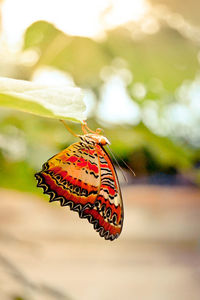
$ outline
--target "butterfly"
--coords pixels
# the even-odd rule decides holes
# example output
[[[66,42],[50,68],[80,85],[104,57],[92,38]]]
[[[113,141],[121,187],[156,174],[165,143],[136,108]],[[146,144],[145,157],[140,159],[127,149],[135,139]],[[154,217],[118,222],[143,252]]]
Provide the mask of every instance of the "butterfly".
[[[77,135],[71,131],[67,124],[62,121],[67,129],[74,135],[81,140],[73,144],[48,160],[43,166],[41,171],[35,174],[37,181],[37,186],[43,188],[43,193],[50,195],[50,202],[55,201],[60,201],[61,206],[69,206],[71,210],[78,212],[80,218],[85,218],[91,223],[100,236],[112,241],[118,237],[122,230],[124,215],[122,197],[118,178],[114,166],[110,157],[104,148],[105,145],[110,144],[107,138],[102,135],[100,129],[93,131],[87,127],[86,121],[82,125],[83,135]]]

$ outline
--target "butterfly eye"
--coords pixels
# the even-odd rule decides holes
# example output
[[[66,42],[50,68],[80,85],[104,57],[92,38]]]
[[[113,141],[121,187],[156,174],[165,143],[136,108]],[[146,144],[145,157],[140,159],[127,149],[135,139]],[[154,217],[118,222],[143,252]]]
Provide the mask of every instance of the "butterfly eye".
[[[106,217],[109,218],[111,214],[111,209],[109,207],[106,212]]]

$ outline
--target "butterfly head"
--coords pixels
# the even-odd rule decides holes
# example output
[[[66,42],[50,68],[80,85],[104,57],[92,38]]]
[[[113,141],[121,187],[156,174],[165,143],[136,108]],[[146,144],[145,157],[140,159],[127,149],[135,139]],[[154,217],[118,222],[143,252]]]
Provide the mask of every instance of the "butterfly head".
[[[102,135],[98,134],[87,134],[79,136],[81,140],[87,143],[87,144],[91,144],[96,145],[94,144],[99,144],[103,146],[108,145],[106,144],[110,145],[110,143],[108,139]]]

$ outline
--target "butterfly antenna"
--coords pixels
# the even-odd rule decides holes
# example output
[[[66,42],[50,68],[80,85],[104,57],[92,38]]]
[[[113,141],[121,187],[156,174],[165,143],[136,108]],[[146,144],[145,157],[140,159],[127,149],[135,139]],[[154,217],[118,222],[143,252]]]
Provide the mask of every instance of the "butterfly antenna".
[[[125,182],[129,183],[128,182],[128,180],[125,174],[124,173],[123,169],[122,169],[117,160],[110,147],[107,145],[108,148],[112,156],[112,157],[119,168],[124,178]]]
[[[136,175],[135,173],[131,168],[124,160],[120,158],[124,164],[131,172],[135,177]]]
[[[78,135],[72,131],[70,127],[68,126],[64,120],[60,120],[68,131],[73,135],[73,136],[78,137]]]
[[[131,168],[123,159],[119,157],[115,154],[115,156],[114,155],[111,150],[109,146],[108,147],[115,161],[120,168],[121,170],[123,169],[119,166],[118,162],[115,157],[116,156],[119,160],[121,160],[124,164],[131,172],[135,177],[137,175],[135,173]]]

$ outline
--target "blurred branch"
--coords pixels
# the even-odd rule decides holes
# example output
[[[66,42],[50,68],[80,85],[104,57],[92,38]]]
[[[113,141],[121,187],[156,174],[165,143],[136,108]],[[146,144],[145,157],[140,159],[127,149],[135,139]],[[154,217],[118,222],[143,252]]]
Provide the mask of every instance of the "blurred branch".
[[[32,299],[32,295],[33,297],[34,293],[44,294],[49,297],[53,299],[65,300],[69,300],[72,298],[70,298],[57,289],[54,288],[45,284],[37,284],[28,279],[26,275],[7,258],[1,254],[0,255],[0,265],[2,265],[14,280],[20,284],[22,288],[23,288],[25,293],[25,297],[30,297],[27,299]],[[33,299],[35,299],[35,297],[34,296]]]

